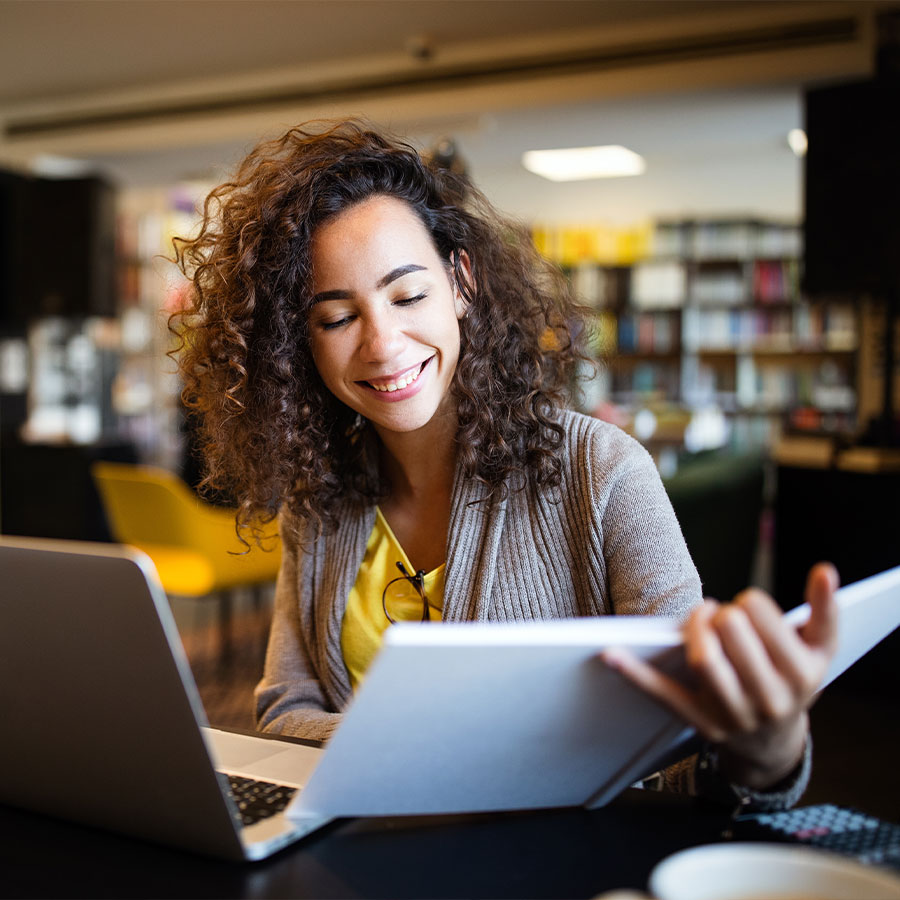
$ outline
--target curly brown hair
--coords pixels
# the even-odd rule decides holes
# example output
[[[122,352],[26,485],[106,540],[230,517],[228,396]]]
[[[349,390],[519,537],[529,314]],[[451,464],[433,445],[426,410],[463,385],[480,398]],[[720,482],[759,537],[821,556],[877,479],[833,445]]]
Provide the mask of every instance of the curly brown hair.
[[[539,257],[526,229],[501,217],[464,174],[447,170],[424,158],[412,146],[356,121],[299,125],[277,139],[260,143],[244,160],[231,180],[214,189],[205,201],[201,226],[195,239],[175,239],[176,262],[193,284],[191,305],[171,325],[183,339],[177,356],[184,381],[183,402],[200,423],[202,452],[206,463],[205,487],[227,491],[238,503],[241,526],[260,515],[271,518],[283,504],[294,515],[321,523],[333,522],[340,504],[349,501],[370,502],[386,491],[374,465],[372,428],[325,388],[310,353],[307,319],[311,304],[310,241],[316,229],[339,213],[377,194],[405,200],[425,225],[441,258],[453,261],[453,277],[469,308],[461,323],[461,352],[451,388],[458,408],[458,452],[463,473],[486,484],[489,497],[529,484],[548,490],[560,483],[561,467],[557,451],[563,436],[555,412],[566,402],[580,351],[583,320],[562,273]],[[469,255],[472,283],[462,269],[461,250]]]

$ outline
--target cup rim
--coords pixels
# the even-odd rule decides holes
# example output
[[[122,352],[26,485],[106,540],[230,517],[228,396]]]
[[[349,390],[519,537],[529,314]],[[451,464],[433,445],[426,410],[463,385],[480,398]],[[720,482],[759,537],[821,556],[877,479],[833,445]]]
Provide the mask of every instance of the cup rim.
[[[889,870],[866,864],[852,858],[807,845],[761,842],[729,842],[694,846],[674,853],[658,862],[651,871],[648,886],[652,897],[669,899],[665,892],[666,880],[673,877],[673,872],[686,865],[697,865],[703,861],[720,865],[730,859],[735,864],[747,865],[787,864],[795,868],[805,866],[851,876],[857,876],[871,888],[884,891],[884,900],[893,900],[900,897],[900,877]]]

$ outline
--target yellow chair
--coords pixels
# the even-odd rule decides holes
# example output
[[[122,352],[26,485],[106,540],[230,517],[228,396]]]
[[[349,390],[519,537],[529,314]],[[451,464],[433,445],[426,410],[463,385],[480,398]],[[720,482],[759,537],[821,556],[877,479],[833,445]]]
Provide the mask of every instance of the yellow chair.
[[[275,580],[281,560],[275,521],[264,526],[265,537],[261,548],[252,543],[248,552],[235,533],[235,510],[214,506],[203,501],[177,476],[162,468],[100,461],[91,466],[113,539],[140,549],[154,562],[164,589],[168,594],[192,597],[215,596],[219,597],[224,657],[228,656],[231,648],[230,629],[232,592],[237,588],[261,586]]]

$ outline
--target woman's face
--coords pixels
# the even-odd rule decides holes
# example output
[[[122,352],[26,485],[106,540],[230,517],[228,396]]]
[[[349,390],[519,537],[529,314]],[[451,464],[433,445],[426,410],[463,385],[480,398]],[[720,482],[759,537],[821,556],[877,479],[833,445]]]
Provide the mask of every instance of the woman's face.
[[[424,225],[408,204],[390,196],[376,196],[344,211],[314,232],[311,248],[314,299],[309,316],[310,341],[315,365],[326,386],[338,399],[373,423],[378,431],[411,432],[426,426],[439,410],[446,410],[460,348],[459,320],[466,309],[448,273],[449,261],[440,258]]]

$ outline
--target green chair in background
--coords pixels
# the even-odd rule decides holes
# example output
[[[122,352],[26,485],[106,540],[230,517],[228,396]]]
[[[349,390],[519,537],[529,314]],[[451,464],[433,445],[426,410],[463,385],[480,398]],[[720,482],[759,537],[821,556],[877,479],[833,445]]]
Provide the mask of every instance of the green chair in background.
[[[724,602],[732,599],[736,593],[751,584],[760,539],[761,519],[764,507],[765,459],[761,454],[702,453],[685,462],[674,475],[663,481],[674,508],[687,544],[702,580],[704,594]]]

